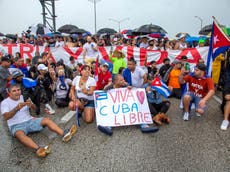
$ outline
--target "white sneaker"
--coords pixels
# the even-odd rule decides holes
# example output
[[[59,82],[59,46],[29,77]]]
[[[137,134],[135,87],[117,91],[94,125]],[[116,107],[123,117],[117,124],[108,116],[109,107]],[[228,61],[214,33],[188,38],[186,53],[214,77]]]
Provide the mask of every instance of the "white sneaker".
[[[185,112],[183,118],[184,121],[188,121],[189,119],[189,112]]]
[[[227,130],[229,123],[229,121],[227,120],[223,120],[223,121],[220,127],[221,130]]]
[[[49,104],[45,104],[45,109],[47,112],[47,113],[51,115],[55,114],[55,110],[51,108],[51,106]]]
[[[199,117],[201,117],[201,114],[197,112],[196,111],[196,116]]]

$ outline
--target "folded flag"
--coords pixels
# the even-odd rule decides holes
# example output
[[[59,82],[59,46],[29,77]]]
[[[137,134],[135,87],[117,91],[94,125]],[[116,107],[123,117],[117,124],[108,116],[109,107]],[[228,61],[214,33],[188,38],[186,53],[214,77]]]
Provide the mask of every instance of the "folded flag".
[[[172,94],[171,93],[167,85],[162,81],[161,80],[159,77],[158,77],[154,78],[154,79],[151,84],[151,87],[161,94],[162,95],[167,98],[168,97]]]

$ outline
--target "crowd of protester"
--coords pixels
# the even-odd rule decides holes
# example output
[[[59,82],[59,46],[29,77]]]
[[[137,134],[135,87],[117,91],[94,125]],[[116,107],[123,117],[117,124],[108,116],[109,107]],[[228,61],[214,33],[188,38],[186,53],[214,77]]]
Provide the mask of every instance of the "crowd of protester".
[[[35,45],[54,47],[65,46],[83,48],[83,64],[79,63],[73,57],[69,57],[69,63],[65,64],[63,59],[56,62],[52,59],[50,53],[44,53],[40,54],[36,52],[35,56],[31,59],[24,60],[18,52],[16,55],[6,55],[1,57],[0,76],[1,87],[0,88],[1,102],[1,112],[5,119],[16,125],[23,120],[18,120],[17,112],[24,113],[20,109],[26,106],[30,108],[35,104],[36,115],[42,115],[41,109],[44,105],[45,112],[49,114],[55,114],[55,108],[50,105],[53,100],[58,108],[67,107],[71,110],[76,110],[86,123],[93,123],[95,115],[95,110],[93,94],[95,90],[107,90],[115,88],[127,87],[128,89],[137,88],[145,88],[149,106],[154,122],[158,125],[165,123],[169,124],[170,122],[167,112],[170,107],[170,98],[167,100],[162,99],[162,95],[156,90],[152,89],[151,84],[154,79],[158,77],[167,84],[171,92],[170,97],[174,97],[181,99],[184,109],[183,120],[188,121],[190,117],[191,104],[194,103],[197,115],[203,115],[207,107],[206,102],[215,94],[214,80],[205,75],[206,67],[203,59],[198,59],[196,67],[192,67],[187,61],[187,57],[183,56],[171,62],[169,58],[164,59],[163,64],[160,68],[156,66],[156,61],[151,61],[149,65],[144,67],[144,69],[137,65],[134,58],[129,58],[127,62],[124,60],[125,56],[122,51],[110,49],[110,59],[113,64],[113,68],[110,72],[108,63],[97,64],[95,54],[98,50],[98,46],[109,46],[113,45],[132,46],[137,46],[143,48],[157,50],[173,50],[184,49],[190,47],[201,47],[209,44],[203,40],[194,45],[190,45],[185,42],[185,37],[181,37],[176,40],[160,39],[150,38],[143,36],[137,39],[134,38],[126,39],[117,34],[112,37],[106,35],[98,37],[96,36],[79,37],[74,39],[71,37],[55,36],[50,38],[39,36],[23,36],[20,38],[0,40],[0,44],[15,43],[27,43]],[[230,52],[223,55],[223,64],[220,68],[217,81],[215,81],[216,87],[223,89],[223,106],[224,120],[221,125],[221,130],[226,130],[229,123],[229,100],[230,95],[229,90],[230,77],[229,72],[224,73],[225,79],[220,77],[220,72],[225,71],[229,71],[229,63]],[[74,125],[67,133],[45,118],[39,118],[40,122],[45,119],[42,123],[42,126],[48,126],[51,130],[56,132],[65,139],[69,140],[76,131]],[[40,132],[41,128],[28,131],[9,125],[10,131],[16,137],[23,143],[28,139],[26,133],[36,130]],[[37,144],[30,142],[27,146],[33,148],[39,156],[46,156],[47,148],[41,149]],[[143,124],[139,126],[143,133],[156,132],[159,127]],[[114,134],[110,126],[98,126],[99,130],[108,135]],[[13,100],[15,102],[9,108],[3,107]],[[219,81],[226,81],[218,87]],[[19,105],[23,102],[27,102],[27,104]]]

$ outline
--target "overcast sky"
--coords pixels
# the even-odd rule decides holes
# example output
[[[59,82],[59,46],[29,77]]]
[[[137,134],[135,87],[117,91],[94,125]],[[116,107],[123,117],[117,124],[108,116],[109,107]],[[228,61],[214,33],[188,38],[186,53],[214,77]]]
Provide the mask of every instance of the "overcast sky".
[[[145,24],[150,24],[150,23],[158,25],[162,27],[168,32],[168,36],[172,38],[179,32],[186,32],[192,35],[197,35],[200,29],[201,21],[193,16],[199,16],[203,21],[203,26],[212,23],[212,16],[215,16],[219,23],[230,27],[230,0],[100,0],[97,4],[97,30],[104,27],[109,27],[118,30],[118,23],[108,20],[111,18],[119,21],[128,18],[130,19],[120,23],[121,25],[121,30],[126,29],[133,29]],[[27,30],[29,26],[38,23],[42,23],[42,16],[41,14],[42,10],[41,5],[39,0],[0,0],[0,32],[7,34],[8,33],[20,33]],[[93,3],[87,0],[58,0],[56,3],[56,14],[58,17],[56,18],[57,28],[65,24],[72,24],[94,33],[94,8]]]

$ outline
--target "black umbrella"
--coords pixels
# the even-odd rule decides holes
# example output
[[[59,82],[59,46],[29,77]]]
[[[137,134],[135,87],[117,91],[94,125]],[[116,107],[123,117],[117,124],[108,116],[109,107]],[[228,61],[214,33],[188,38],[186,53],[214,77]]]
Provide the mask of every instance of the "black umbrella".
[[[70,34],[82,34],[88,32],[86,30],[78,28],[73,28],[70,32]]]
[[[211,24],[209,25],[207,25],[202,28],[199,32],[199,35],[207,35],[211,33],[212,31],[212,26],[214,25]],[[226,27],[223,25],[221,25],[221,27]]]
[[[74,25],[68,24],[61,26],[58,30],[59,32],[64,33],[70,34],[71,30],[76,29],[78,29],[78,27]]]
[[[42,35],[53,32],[46,26],[42,24],[35,24],[37,25],[30,26],[29,29],[29,33],[32,35],[38,35],[38,34]]]
[[[4,36],[4,34],[0,32],[0,36]]]
[[[6,34],[5,37],[11,39],[15,39],[16,40],[17,39],[17,35],[13,34]]]
[[[118,32],[113,29],[109,28],[103,28],[99,30],[98,30],[97,34],[99,35],[104,34],[112,35]]]
[[[132,33],[135,34],[140,34],[144,35],[146,34],[157,33],[166,34],[167,32],[161,27],[157,25],[149,24],[145,25],[143,25],[136,29],[134,29]]]

